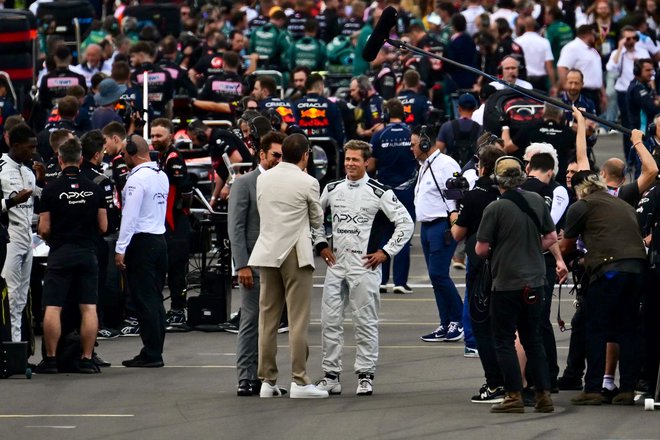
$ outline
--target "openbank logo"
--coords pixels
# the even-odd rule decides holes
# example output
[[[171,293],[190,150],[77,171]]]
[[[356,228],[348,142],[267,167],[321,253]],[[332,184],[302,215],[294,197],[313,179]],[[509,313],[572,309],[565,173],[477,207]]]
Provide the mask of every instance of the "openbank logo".
[[[89,191],[81,191],[79,192],[72,191],[68,192],[64,192],[59,195],[59,199],[75,200],[82,199],[89,197],[93,195],[93,192]]]

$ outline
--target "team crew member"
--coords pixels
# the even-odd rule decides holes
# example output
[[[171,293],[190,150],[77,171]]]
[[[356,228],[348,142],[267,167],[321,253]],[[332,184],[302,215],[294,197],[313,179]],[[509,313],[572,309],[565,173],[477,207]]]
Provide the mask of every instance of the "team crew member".
[[[335,140],[338,146],[343,145],[345,136],[344,135],[343,121],[337,105],[324,96],[324,81],[322,76],[318,74],[311,74],[305,82],[305,88],[308,92],[304,97],[293,104],[294,113],[297,125],[309,136],[328,136]]]
[[[411,141],[413,154],[421,165],[415,189],[415,209],[417,218],[421,223],[421,242],[425,260],[433,288],[439,315],[440,324],[436,330],[419,338],[427,342],[456,341],[463,337],[462,316],[463,305],[455,285],[449,275],[449,266],[457,244],[452,238],[450,230],[449,214],[457,209],[455,200],[447,200],[444,194],[446,181],[456,172],[460,172],[460,167],[455,160],[439,151],[437,144],[432,141],[425,125],[412,131]]]
[[[96,253],[97,241],[107,228],[107,218],[103,195],[99,186],[81,175],[79,168],[82,159],[80,142],[76,139],[69,139],[60,148],[59,161],[63,173],[43,193],[40,200],[39,235],[46,240],[50,248],[44,280],[43,295],[45,309],[43,325],[46,356],[37,368],[38,373],[58,373],[56,351],[61,332],[61,313],[70,292],[75,295],[81,314],[80,337],[82,353],[77,370],[82,373],[100,373],[99,368],[94,364],[92,357],[98,326],[96,310],[98,282],[98,266]]]
[[[121,270],[125,270],[129,289],[137,309],[137,316],[141,330],[140,335],[144,345],[139,354],[132,359],[123,361],[125,367],[160,367],[164,365],[162,356],[165,334],[165,314],[162,295],[167,269],[167,245],[164,237],[169,183],[166,174],[159,169],[157,162],[150,162],[149,147],[143,137],[131,135],[122,151],[130,171],[123,193],[122,217],[119,236],[115,249],[115,263]]]
[[[60,45],[56,50],[53,58],[56,66],[53,70],[45,74],[41,79],[39,90],[39,100],[42,106],[46,109],[51,109],[55,104],[56,100],[65,96],[68,88],[74,85],[80,85],[87,91],[86,80],[84,76],[70,70],[71,59],[72,59],[70,50],[65,45]]]
[[[257,77],[253,88],[252,95],[258,101],[259,109],[262,111],[270,109],[275,109],[282,118],[283,122],[289,125],[295,124],[296,121],[291,104],[287,101],[282,99],[277,96],[277,86],[275,80],[271,77],[265,75]]]
[[[155,57],[155,48],[147,42],[142,41],[134,44],[130,50],[130,55],[131,63],[135,69],[131,76],[131,82],[140,90],[142,90],[144,79],[144,75],[148,73],[148,109],[141,109],[149,112],[150,116],[154,118],[167,116],[171,110],[171,103],[174,93],[174,81],[168,71],[153,64]],[[138,107],[142,108],[142,102],[140,102]]]
[[[403,87],[397,96],[403,105],[405,114],[404,118],[404,122],[410,126],[413,127],[425,124],[428,118],[431,106],[428,96],[419,93],[420,85],[420,75],[416,70],[410,69],[403,74]]]
[[[186,301],[186,277],[189,254],[189,236],[191,231],[189,219],[189,210],[192,198],[192,185],[189,178],[185,162],[177,149],[173,146],[172,124],[169,119],[159,118],[151,123],[151,136],[154,149],[158,151],[160,169],[166,172],[169,182],[169,191],[167,200],[166,225],[165,237],[168,248],[168,285],[170,290],[171,308],[166,317],[168,329],[184,326],[186,321],[185,313]]]
[[[207,78],[199,94],[199,99],[193,101],[193,106],[207,110],[207,116],[211,119],[232,119],[232,114],[226,110],[232,110],[231,104],[228,109],[227,103],[232,103],[240,100],[243,95],[243,78],[239,75],[238,71],[240,64],[240,58],[238,54],[231,51],[227,51],[222,55],[223,65],[223,70]]]
[[[368,77],[364,75],[360,75],[352,80],[350,84],[350,97],[357,105],[355,112],[355,118],[358,123],[357,134],[362,140],[369,141],[371,136],[383,128],[384,124],[382,116],[383,114],[383,100],[381,96],[376,93]]]
[[[106,236],[114,234],[118,230],[120,210],[115,204],[116,196],[115,186],[109,178],[103,174],[102,166],[104,138],[100,130],[92,130],[82,136],[81,140],[83,161],[80,166],[80,175],[96,184],[101,188],[107,215],[107,225]],[[117,331],[104,325],[103,314],[109,295],[105,291],[109,259],[109,247],[105,237],[99,236],[95,240],[98,264],[98,296],[97,313],[99,321],[98,338],[110,338],[120,336]]]
[[[104,148],[106,153],[110,159],[110,164],[112,179],[119,193],[123,190],[129,170],[125,160],[121,152],[126,142],[126,128],[121,123],[115,122],[111,122],[103,128],[102,132],[105,140]]]
[[[70,130],[64,129],[57,129],[50,133],[49,139],[49,143],[52,149],[53,154],[46,164],[45,169],[45,186],[46,186],[53,182],[59,175],[61,171],[59,163],[58,154],[59,147],[68,140],[74,137],[74,135]]]
[[[238,179],[233,186],[228,208],[228,231],[234,264],[237,272],[241,297],[240,322],[237,340],[236,359],[238,382],[237,395],[242,396],[259,395],[261,384],[258,378],[257,371],[259,306],[259,296],[260,282],[259,269],[248,266],[248,260],[259,235],[260,220],[256,197],[256,185],[258,176],[277,165],[282,157],[282,143],[286,135],[272,130],[260,140],[259,163],[257,168]]]
[[[380,266],[398,253],[408,244],[413,232],[414,224],[405,207],[391,190],[372,179],[366,173],[367,163],[371,155],[371,146],[365,142],[353,140],[344,145],[346,178],[327,184],[321,196],[321,204],[324,211],[329,208],[332,216],[333,248],[328,247],[323,226],[314,231],[317,248],[328,266],[324,285],[321,320],[322,324],[322,366],[325,376],[316,386],[333,394],[341,393],[339,376],[342,371],[343,328],[344,310],[349,304],[352,312],[357,348],[354,369],[358,377],[357,395],[371,395],[378,356],[378,312],[380,301],[378,287],[381,282]],[[381,249],[381,238],[387,229],[388,220],[396,225],[386,244]]]
[[[411,217],[415,222],[414,192],[417,175],[417,164],[411,150],[411,133],[408,125],[403,122],[404,114],[404,106],[396,97],[385,103],[390,118],[387,126],[373,136],[370,142],[373,148],[373,156],[367,161],[369,173],[377,172],[377,178],[380,183],[392,189],[394,194],[405,207]],[[393,292],[401,294],[412,293],[412,289],[407,285],[410,266],[410,242],[407,242],[400,251],[393,259],[393,277],[394,285]],[[386,293],[390,275],[390,262],[386,261],[382,266],[382,277],[380,289],[380,293]],[[388,234],[384,233],[380,245],[385,246],[388,241]],[[388,230],[393,231],[393,225],[389,224]]]
[[[9,152],[0,158],[0,182],[2,189],[1,211],[8,214],[8,229],[10,241],[7,245],[7,256],[2,271],[2,277],[6,280],[11,320],[12,342],[21,342],[21,326],[23,310],[27,302],[32,263],[32,219],[34,211],[34,197],[40,196],[42,190],[36,183],[43,182],[45,170],[43,164],[35,162],[33,167],[35,173],[23,164],[30,162],[36,151],[37,142],[35,134],[27,125],[22,123],[13,127],[8,134]]]

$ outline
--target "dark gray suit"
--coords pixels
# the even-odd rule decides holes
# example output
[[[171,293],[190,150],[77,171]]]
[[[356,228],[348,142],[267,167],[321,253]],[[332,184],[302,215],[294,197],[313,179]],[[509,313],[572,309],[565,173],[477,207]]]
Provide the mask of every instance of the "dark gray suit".
[[[248,267],[248,260],[260,233],[260,217],[257,209],[256,186],[257,178],[261,172],[258,168],[236,179],[232,186],[228,207],[228,230],[233,260],[236,270]],[[260,285],[258,268],[252,268],[254,283],[253,288],[249,289],[242,285],[238,285],[241,296],[241,316],[237,340],[236,359],[238,380],[244,380],[257,381],[258,338],[259,297]]]

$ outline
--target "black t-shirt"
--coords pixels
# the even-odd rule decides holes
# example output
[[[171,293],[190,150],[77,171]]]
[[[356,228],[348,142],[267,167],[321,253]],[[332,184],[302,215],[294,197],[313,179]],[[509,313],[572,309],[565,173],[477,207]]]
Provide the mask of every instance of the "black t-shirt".
[[[552,207],[553,193],[553,188],[549,184],[545,183],[534,177],[530,176],[520,187],[525,190],[539,194],[544,200],[549,209]]]
[[[625,184],[618,188],[608,187],[608,192],[613,195],[624,201],[633,207],[636,207],[639,202],[641,198],[639,191],[639,187],[636,180],[630,183]]]
[[[474,235],[477,231],[485,209],[490,203],[498,198],[500,194],[497,188],[492,181],[490,177],[480,177],[476,182],[474,188],[466,193],[462,201],[458,217],[456,223],[459,226],[467,228],[467,237]]]
[[[99,235],[98,226],[98,210],[105,207],[103,195],[100,187],[89,180],[81,176],[79,170],[75,167],[68,167],[63,170],[62,175],[49,186],[44,189],[40,200],[42,213],[49,212],[51,228],[48,243],[52,251],[65,244],[69,244],[90,249],[95,249],[96,245],[95,237]]]
[[[115,197],[118,195],[115,190],[115,186],[111,180],[102,173],[102,169],[94,165],[88,161],[84,161],[81,165],[80,172],[81,176],[91,181],[99,186],[103,194],[105,206],[107,213],[108,225],[106,235],[116,232],[120,224],[120,211],[116,203]]]
[[[528,129],[518,130],[511,141],[519,148],[513,155],[522,159],[526,147],[535,142],[543,142],[551,144],[557,152],[558,160],[558,172],[554,179],[560,182],[564,182],[568,163],[569,152],[575,149],[576,137],[576,133],[570,128],[563,124],[548,120],[530,124]]]
[[[237,135],[230,131],[222,129],[213,129],[210,137],[209,144],[210,155],[213,167],[220,177],[226,182],[230,174],[225,164],[222,156],[225,152],[229,157],[235,151],[239,151],[242,158],[242,162],[247,163],[252,163],[253,159],[249,150],[243,141]]]

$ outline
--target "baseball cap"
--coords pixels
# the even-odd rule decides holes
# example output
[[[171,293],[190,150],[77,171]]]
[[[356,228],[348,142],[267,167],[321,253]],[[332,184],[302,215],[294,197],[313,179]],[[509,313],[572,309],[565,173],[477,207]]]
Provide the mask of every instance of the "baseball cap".
[[[458,106],[465,109],[470,110],[475,109],[478,107],[478,103],[475,97],[470,93],[464,93],[459,97],[458,102]]]

